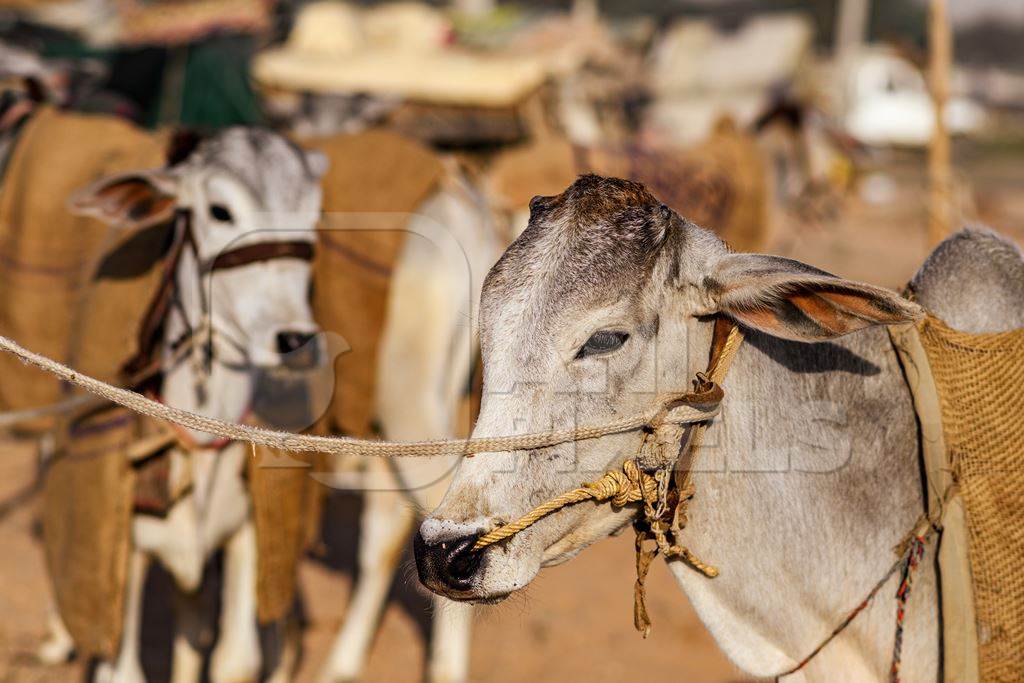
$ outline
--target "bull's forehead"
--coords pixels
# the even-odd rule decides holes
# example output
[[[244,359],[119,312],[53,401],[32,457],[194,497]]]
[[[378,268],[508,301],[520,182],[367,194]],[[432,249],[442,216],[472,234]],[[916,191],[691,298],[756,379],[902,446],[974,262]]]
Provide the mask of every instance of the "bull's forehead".
[[[191,162],[205,168],[227,172],[249,189],[254,198],[261,202],[266,210],[289,210],[298,208],[306,193],[316,186],[316,178],[309,167],[305,153],[296,145],[282,136],[265,129],[251,128],[230,128],[203,142],[193,156]]]
[[[639,183],[585,174],[559,196],[537,199],[532,203],[529,226],[510,247],[489,274],[484,286],[481,333],[486,337],[499,327],[504,335],[509,327],[530,334],[543,333],[576,313],[616,302],[639,293],[649,276],[674,215]]]

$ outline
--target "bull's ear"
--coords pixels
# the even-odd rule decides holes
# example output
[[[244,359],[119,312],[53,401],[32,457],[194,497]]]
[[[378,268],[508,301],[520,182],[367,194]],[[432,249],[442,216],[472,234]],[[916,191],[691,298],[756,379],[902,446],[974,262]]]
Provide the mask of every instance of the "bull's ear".
[[[74,194],[69,201],[69,209],[74,213],[92,216],[118,227],[131,228],[142,228],[167,220],[173,215],[177,201],[177,182],[173,175],[159,171],[145,171],[122,174],[105,178]]]
[[[866,284],[845,280],[797,261],[779,257],[754,254],[730,254],[723,257],[705,279],[707,292],[718,311],[745,325],[782,338],[807,342],[827,340],[874,325],[909,322],[920,318],[923,312],[918,305],[886,289]]]

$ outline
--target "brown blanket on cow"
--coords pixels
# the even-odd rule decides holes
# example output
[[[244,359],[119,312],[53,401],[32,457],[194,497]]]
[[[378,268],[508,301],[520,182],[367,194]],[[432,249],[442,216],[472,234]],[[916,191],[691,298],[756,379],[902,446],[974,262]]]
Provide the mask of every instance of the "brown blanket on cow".
[[[100,655],[111,659],[118,651],[123,618],[125,585],[129,547],[134,475],[127,453],[131,444],[139,438],[143,420],[126,409],[111,408],[96,413],[80,421],[71,432],[59,456],[49,464],[44,475],[42,518],[45,555],[59,610],[81,656]]]
[[[163,162],[164,137],[141,131],[120,120],[109,117],[66,113],[42,106],[26,124],[12,152],[0,190],[0,331],[30,348],[55,359],[75,362],[77,368],[107,381],[115,379],[119,367],[134,351],[136,326],[152,290],[163,243],[159,231],[133,237],[118,246],[106,223],[69,213],[66,203],[71,194],[104,176],[124,171],[160,166]],[[55,379],[8,356],[0,358],[0,410],[25,409],[53,403],[61,398],[61,386]],[[101,265],[101,281],[92,289],[88,284],[103,251],[113,255]],[[80,314],[88,308],[88,321]]]
[[[344,135],[304,142],[305,146],[325,152],[331,163],[323,182],[323,219],[314,270],[314,314],[323,331],[340,335],[349,349],[337,357],[335,393],[328,416],[331,429],[350,435],[366,436],[374,432],[377,350],[384,323],[391,271],[405,241],[405,228],[414,210],[439,183],[444,169],[438,156],[419,144],[387,131],[373,131],[355,135]]]
[[[526,207],[533,195],[559,195],[582,173],[590,172],[641,181],[659,198],[689,220],[715,231],[735,249],[743,251],[759,251],[767,240],[768,194],[766,167],[754,140],[726,120],[720,123],[710,138],[696,147],[683,150],[666,148],[653,150],[637,147],[602,149],[576,148],[564,139],[544,139],[524,148],[513,150],[497,157],[489,173],[490,191],[499,207],[509,211]]]
[[[269,623],[287,616],[291,611],[294,604],[299,563],[311,539],[319,530],[315,527],[320,518],[320,485],[311,475],[310,465],[316,456],[298,456],[262,447],[256,447],[256,456],[249,461],[249,488],[253,503],[253,514],[257,540],[257,598],[258,618],[261,623]]]
[[[1024,378],[1024,329],[996,333],[972,334],[953,329],[937,318],[927,317],[916,325],[938,393],[947,460],[944,465],[952,474],[965,508],[968,549],[975,618],[969,632],[977,632],[976,656],[979,681],[1024,681],[1024,578],[1019,567],[1024,554],[1024,476],[1021,471],[1024,436],[1024,393],[1019,389]],[[930,480],[928,489],[943,495],[935,481]],[[947,627],[946,635],[957,632],[952,620]],[[943,577],[943,593],[950,589]],[[964,644],[957,643],[957,650],[964,650]]]

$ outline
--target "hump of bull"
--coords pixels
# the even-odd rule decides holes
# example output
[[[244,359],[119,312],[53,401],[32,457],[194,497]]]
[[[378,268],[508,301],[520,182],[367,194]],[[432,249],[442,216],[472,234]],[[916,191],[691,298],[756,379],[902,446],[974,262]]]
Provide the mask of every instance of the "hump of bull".
[[[1016,244],[986,227],[971,227],[956,232],[937,246],[914,277],[909,286],[918,302],[930,312],[958,331],[974,333],[990,333],[1024,328],[1024,257]]]
[[[955,481],[957,496],[946,508],[942,543],[939,547],[946,680],[1021,680],[1024,674],[1020,653],[1024,646],[1024,585],[1019,568],[1024,551],[1024,478],[1021,467],[1021,444],[1024,440],[1024,397],[1019,388],[1024,379],[1024,258],[1014,243],[985,228],[970,228],[951,235],[936,248],[908,286],[911,294],[931,315],[917,324],[920,344],[927,357],[912,356],[907,380],[923,375],[912,366],[925,367],[937,394],[923,413],[918,399],[922,436],[930,425],[941,424],[941,439],[922,440],[928,491],[942,492]],[[937,455],[928,444],[940,443],[946,451]]]

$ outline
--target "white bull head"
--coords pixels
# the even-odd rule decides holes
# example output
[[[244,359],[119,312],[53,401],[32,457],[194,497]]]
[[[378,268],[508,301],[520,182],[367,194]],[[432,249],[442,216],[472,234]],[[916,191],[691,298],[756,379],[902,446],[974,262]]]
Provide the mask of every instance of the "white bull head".
[[[230,128],[196,144],[166,168],[127,173],[99,181],[73,199],[72,209],[98,217],[123,229],[137,229],[173,219],[181,254],[176,264],[174,298],[163,324],[164,397],[175,405],[226,419],[237,419],[250,407],[254,381],[251,370],[285,365],[310,367],[318,361],[316,329],[309,302],[312,251],[321,207],[320,178],[326,170],[327,159],[318,152],[304,151],[281,136],[262,129]],[[194,347],[191,364],[176,351],[185,339]]]

